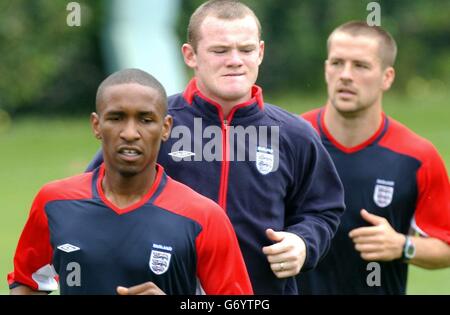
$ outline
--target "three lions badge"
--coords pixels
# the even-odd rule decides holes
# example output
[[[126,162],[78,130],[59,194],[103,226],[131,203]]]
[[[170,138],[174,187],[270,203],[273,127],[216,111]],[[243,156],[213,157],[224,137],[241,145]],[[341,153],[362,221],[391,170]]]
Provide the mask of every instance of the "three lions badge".
[[[395,183],[392,181],[377,179],[374,191],[373,198],[374,202],[378,207],[383,208],[384,208],[390,205],[393,199],[394,191],[394,187]]]
[[[274,158],[273,149],[272,149],[265,147],[258,146],[257,148],[256,155],[256,165],[257,169],[261,174],[265,175],[269,173],[273,170],[274,164]]]
[[[171,259],[171,255],[172,247],[157,244],[153,244],[153,248],[151,252],[149,262],[149,266],[152,272],[158,275],[164,274],[169,268]]]

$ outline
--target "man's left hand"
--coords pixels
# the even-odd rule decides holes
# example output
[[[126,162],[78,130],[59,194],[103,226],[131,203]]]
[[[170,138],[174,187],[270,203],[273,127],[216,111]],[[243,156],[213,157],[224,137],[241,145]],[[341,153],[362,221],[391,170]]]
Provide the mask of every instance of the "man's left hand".
[[[266,232],[267,237],[275,243],[275,244],[269,246],[263,247],[263,253],[266,255],[272,270],[278,278],[285,278],[297,275],[300,271],[305,261],[306,255],[306,246],[303,240],[295,234],[289,232],[279,231],[275,231],[271,229],[267,229]]]
[[[361,210],[361,215],[364,220],[372,224],[374,226],[357,228],[350,231],[349,236],[354,243],[356,251],[359,251],[362,258],[367,261],[390,261],[401,257],[406,236],[395,231],[387,220],[383,217],[372,214],[364,209]]]

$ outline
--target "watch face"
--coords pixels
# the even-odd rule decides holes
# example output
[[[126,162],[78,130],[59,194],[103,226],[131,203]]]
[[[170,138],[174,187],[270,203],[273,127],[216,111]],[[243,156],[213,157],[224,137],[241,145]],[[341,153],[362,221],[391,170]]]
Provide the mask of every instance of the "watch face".
[[[410,259],[414,257],[415,253],[415,247],[413,243],[408,239],[408,243],[405,249],[405,254],[406,258]]]
[[[414,247],[410,246],[407,250],[407,255],[410,256],[414,255],[415,249],[414,251]]]

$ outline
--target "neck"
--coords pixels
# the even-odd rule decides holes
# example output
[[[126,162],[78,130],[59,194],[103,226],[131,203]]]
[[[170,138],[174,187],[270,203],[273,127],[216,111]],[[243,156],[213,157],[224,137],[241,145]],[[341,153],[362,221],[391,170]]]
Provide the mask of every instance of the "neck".
[[[224,119],[228,119],[229,116],[232,110],[232,108],[238,104],[240,104],[238,103],[233,103],[221,101],[219,103],[221,106],[223,114]],[[243,103],[244,102],[242,102],[239,103]]]
[[[101,185],[106,198],[117,207],[122,209],[132,205],[141,200],[148,192],[154,183],[156,176],[156,164],[152,162],[149,167],[137,174],[132,176],[123,176],[121,173],[114,170],[105,163],[105,173]]]
[[[351,148],[363,143],[376,133],[382,122],[382,111],[381,106],[371,106],[371,107],[356,113],[344,113],[338,112],[328,101],[326,108],[324,119],[325,125],[328,130],[335,139],[341,144],[346,147]]]
[[[231,100],[231,101],[220,98],[218,98],[209,94],[200,82],[197,79],[197,87],[198,89],[201,93],[203,95],[209,99],[220,105],[223,115],[224,119],[227,119],[232,110],[235,106],[246,102],[251,100],[252,96],[252,90],[249,91],[245,96],[238,99]]]

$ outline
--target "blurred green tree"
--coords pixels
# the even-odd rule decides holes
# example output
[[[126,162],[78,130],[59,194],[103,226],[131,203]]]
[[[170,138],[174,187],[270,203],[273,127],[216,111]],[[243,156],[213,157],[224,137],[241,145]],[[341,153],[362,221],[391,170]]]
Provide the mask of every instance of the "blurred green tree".
[[[96,88],[105,75],[100,47],[102,25],[108,1],[95,1],[81,0],[82,14],[80,27],[70,27],[66,24],[68,0],[1,0],[0,5],[0,109],[13,114],[30,113],[62,113],[87,112],[93,108]],[[326,38],[334,27],[349,20],[365,20],[368,14],[367,5],[372,0],[285,0],[281,1],[267,0],[241,0],[255,10],[263,25],[263,38],[266,42],[266,52],[258,82],[268,92],[282,93],[288,91],[315,93],[324,91],[323,64],[326,57]],[[446,92],[450,82],[450,20],[448,16],[450,1],[434,0],[377,0],[381,7],[381,24],[398,40],[399,52],[396,67],[398,75],[393,89],[413,95],[419,91]],[[181,42],[186,40],[186,29],[190,15],[204,0],[183,0],[177,29]]]
[[[78,1],[82,6],[80,27],[69,27],[66,22],[67,15],[71,13],[65,9],[70,1],[56,0],[2,0],[0,4],[0,108],[8,111],[13,114],[26,112],[44,113],[61,112],[72,113],[94,108],[95,88],[103,76],[100,55],[98,48],[98,26],[101,21],[101,7],[99,1]]]
[[[372,0],[338,0],[286,0],[282,1],[262,0],[242,0],[254,10],[260,19],[263,29],[263,39],[266,43],[265,59],[262,65],[258,82],[269,92],[280,92],[292,90],[311,92],[324,91],[323,74],[323,63],[326,57],[326,40],[329,34],[336,26],[351,20],[365,20],[370,12],[366,7]],[[377,0],[381,8],[381,25],[393,35],[400,47],[396,67],[398,74],[394,88],[401,92],[415,89],[419,82],[432,81],[434,86],[441,89],[450,83],[450,20],[448,16],[450,9],[450,1],[432,0],[423,1],[419,0]],[[190,15],[203,0],[183,0],[182,13],[179,18],[178,34],[183,41],[186,37],[186,29]]]

